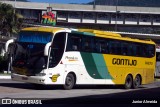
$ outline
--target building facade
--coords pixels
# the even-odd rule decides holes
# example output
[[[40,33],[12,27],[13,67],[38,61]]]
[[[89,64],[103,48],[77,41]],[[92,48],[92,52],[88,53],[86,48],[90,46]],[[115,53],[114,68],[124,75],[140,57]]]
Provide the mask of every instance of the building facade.
[[[23,15],[24,17],[24,24],[29,24],[34,25],[40,23],[42,23],[42,15],[47,11],[47,7],[51,7],[55,15],[56,25],[65,26],[67,26],[79,28],[90,28],[95,29],[106,30],[124,32],[145,33],[159,33],[160,29],[160,8],[156,7],[142,7],[112,6],[108,6],[96,5],[95,7],[92,5],[69,4],[53,4],[45,3],[25,2],[4,1],[1,2],[6,3],[13,5],[16,8],[17,12]]]

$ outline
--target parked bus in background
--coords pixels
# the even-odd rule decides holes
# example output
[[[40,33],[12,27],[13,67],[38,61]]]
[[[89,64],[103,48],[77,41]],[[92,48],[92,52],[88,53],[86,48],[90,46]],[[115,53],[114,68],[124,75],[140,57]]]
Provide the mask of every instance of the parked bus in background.
[[[101,85],[105,85],[109,84],[118,85],[124,85],[126,89],[134,88],[138,88],[141,84],[145,84],[152,83],[154,80],[155,62],[156,58],[155,51],[155,43],[152,41],[134,39],[121,37],[121,35],[113,33],[95,30],[85,29],[74,29],[55,27],[31,27],[22,29],[19,34],[18,39],[14,42],[15,49],[13,53],[12,73],[11,77],[13,80],[20,81],[37,84],[46,85],[63,85],[65,89],[72,89],[76,85],[94,85],[92,84]]]
[[[155,78],[160,78],[160,49],[156,48],[156,67],[155,74]]]

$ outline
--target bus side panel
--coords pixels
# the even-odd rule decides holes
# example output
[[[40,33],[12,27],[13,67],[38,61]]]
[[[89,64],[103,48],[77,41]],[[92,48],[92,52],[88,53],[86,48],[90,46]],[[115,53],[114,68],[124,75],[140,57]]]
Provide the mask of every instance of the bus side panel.
[[[63,59],[63,62],[66,66],[64,78],[66,78],[67,74],[70,72],[72,72],[76,74],[76,84],[106,84],[106,80],[107,82],[107,84],[114,84],[111,79],[112,78],[108,72],[108,70],[107,68],[102,54],[89,53],[85,52],[66,52]]]
[[[46,76],[45,83],[48,84],[64,84],[64,77],[65,65],[61,64],[58,64],[56,67],[47,69],[46,73],[47,75]]]
[[[140,68],[139,69],[133,68],[122,67],[112,66],[108,66],[108,68],[110,72],[110,74],[111,74],[113,78],[112,81],[116,84],[124,84],[125,82],[125,80],[128,74],[131,74],[133,78],[134,79],[137,74],[140,74],[142,76],[144,72],[143,73],[144,70]]]
[[[63,64],[65,64],[66,68],[65,69],[65,73],[64,78],[66,78],[67,74],[72,72],[73,73],[76,75],[76,84],[93,84],[93,79],[89,74],[84,63],[84,60],[81,55],[80,52],[73,52],[69,51],[71,52],[65,52],[64,56],[62,60]],[[93,67],[90,67],[91,70]]]
[[[142,84],[146,84],[151,83],[154,81],[154,69],[144,69],[144,74],[142,78]]]
[[[134,79],[138,73],[142,78],[142,84],[145,84],[150,83],[154,81],[154,71],[155,63],[154,59],[156,58],[152,57],[154,58],[145,58],[135,57],[125,56],[113,55],[109,55],[105,54],[103,55],[106,63],[106,65],[108,68],[109,73],[110,73],[113,78],[112,81],[116,84],[124,84],[125,82],[125,80],[128,74],[131,74],[133,78]]]
[[[146,84],[152,82],[153,82],[154,67],[154,58],[144,58],[125,56],[114,55],[102,54],[89,53],[81,52],[66,52],[64,56],[62,61],[65,66],[66,66],[65,71],[64,78],[64,82],[66,77],[69,72],[74,72],[76,76],[76,84],[124,84],[125,82],[125,80],[128,74],[131,74],[133,78],[134,79],[138,73],[142,78],[142,84]],[[118,59],[123,59],[128,61],[130,62],[122,62],[124,63],[117,62],[115,62],[120,60]],[[146,62],[153,62],[153,64],[151,65],[147,65]]]
[[[113,84],[111,75],[109,74],[108,69],[105,62],[103,55],[104,54],[92,53],[81,52],[81,54],[84,64],[85,67],[87,72],[92,79],[93,80],[93,84]]]

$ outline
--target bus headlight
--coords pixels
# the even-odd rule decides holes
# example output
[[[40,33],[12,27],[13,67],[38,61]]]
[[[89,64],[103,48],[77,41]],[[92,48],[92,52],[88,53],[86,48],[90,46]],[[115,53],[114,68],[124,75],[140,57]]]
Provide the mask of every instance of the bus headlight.
[[[45,73],[37,73],[39,74],[35,74],[35,76],[45,76],[47,74]]]

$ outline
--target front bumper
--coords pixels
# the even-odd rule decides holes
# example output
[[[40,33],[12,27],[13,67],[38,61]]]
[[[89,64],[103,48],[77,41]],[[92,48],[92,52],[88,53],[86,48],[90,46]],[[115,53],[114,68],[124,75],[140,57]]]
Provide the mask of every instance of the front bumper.
[[[19,81],[29,83],[43,84],[47,84],[46,81],[46,77],[44,76],[29,76],[21,75],[13,73],[11,75],[11,79],[15,81]]]

